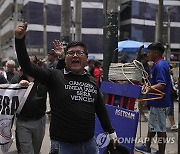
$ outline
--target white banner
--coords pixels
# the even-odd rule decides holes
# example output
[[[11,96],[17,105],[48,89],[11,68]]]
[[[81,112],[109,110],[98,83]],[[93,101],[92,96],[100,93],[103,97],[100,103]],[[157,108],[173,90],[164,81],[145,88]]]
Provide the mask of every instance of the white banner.
[[[0,153],[7,153],[13,141],[11,130],[13,124],[14,116],[17,111],[20,112],[33,85],[31,82],[30,86],[26,87],[23,87],[18,84],[0,84]]]

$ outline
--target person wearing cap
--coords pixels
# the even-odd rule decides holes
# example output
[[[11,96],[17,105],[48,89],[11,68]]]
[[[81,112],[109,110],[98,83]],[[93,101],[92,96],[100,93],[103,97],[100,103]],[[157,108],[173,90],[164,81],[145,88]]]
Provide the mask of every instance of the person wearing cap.
[[[152,139],[157,133],[156,143],[158,143],[158,151],[156,151],[156,154],[165,154],[166,138],[166,120],[171,102],[170,96],[171,86],[170,70],[168,62],[164,60],[162,56],[165,50],[161,43],[157,42],[153,43],[148,46],[148,54],[149,60],[154,62],[154,63],[151,69],[150,74],[149,80],[151,84],[151,87],[157,89],[162,92],[166,94],[164,96],[162,99],[152,100],[148,101],[147,104],[150,108],[149,114],[148,125],[148,131],[146,143],[140,146],[136,146],[135,149],[136,150],[143,153],[151,153],[151,147],[150,149]],[[150,89],[149,88],[148,92],[153,92],[153,93],[157,92]],[[151,97],[153,96],[148,96]]]
[[[99,150],[94,137],[95,123],[95,115],[97,115],[105,132],[109,132],[109,137],[115,148],[118,141],[117,136],[111,124],[103,99],[102,95],[95,80],[91,75],[86,72],[84,68],[87,64],[88,56],[87,50],[85,44],[81,42],[72,42],[68,44],[65,50],[65,61],[66,65],[65,69],[60,70],[56,69],[41,68],[37,66],[30,63],[27,52],[25,42],[25,35],[27,27],[27,23],[20,23],[15,29],[15,41],[16,51],[19,63],[25,73],[31,76],[39,81],[47,87],[49,92],[50,99],[53,103],[51,107],[50,135],[51,143],[51,153],[55,153],[70,154],[79,153],[94,154],[99,154]]]

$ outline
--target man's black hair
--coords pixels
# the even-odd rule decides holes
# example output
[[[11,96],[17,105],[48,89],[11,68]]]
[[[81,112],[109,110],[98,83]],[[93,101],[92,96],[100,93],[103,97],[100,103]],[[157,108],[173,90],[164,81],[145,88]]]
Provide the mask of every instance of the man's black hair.
[[[101,62],[97,60],[94,62],[94,66],[97,67],[101,65]]]
[[[148,57],[147,53],[143,53],[140,55],[141,59],[145,59],[143,58]]]
[[[85,52],[87,56],[88,54],[87,48],[86,45],[82,42],[78,41],[75,41],[71,42],[67,45],[65,49],[65,54],[67,52],[69,48],[77,46],[80,46],[84,48],[84,52]]]
[[[148,50],[157,51],[161,52],[163,54],[165,49],[161,43],[159,42],[155,42],[153,43],[148,46]]]
[[[92,62],[96,62],[95,61],[94,59],[89,59],[88,62],[88,64]]]
[[[57,55],[55,51],[52,50],[47,53],[47,54],[52,56],[57,57]]]

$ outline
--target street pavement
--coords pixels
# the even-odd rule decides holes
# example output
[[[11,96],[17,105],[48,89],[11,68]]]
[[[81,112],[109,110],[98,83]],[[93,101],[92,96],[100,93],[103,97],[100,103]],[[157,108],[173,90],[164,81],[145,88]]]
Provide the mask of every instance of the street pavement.
[[[167,120],[167,136],[169,140],[170,144],[169,142],[166,146],[166,154],[178,154],[178,133],[176,132],[171,131],[169,126],[169,122]],[[46,133],[43,142],[41,150],[41,154],[48,154],[49,152],[50,147],[49,130],[49,119],[47,116],[46,125]],[[141,128],[139,122],[137,132],[136,138],[139,139],[137,145],[141,143],[142,143],[145,138],[147,134],[147,122],[141,122]],[[15,143],[15,141],[14,141],[8,153],[9,154],[17,154]],[[177,123],[178,121],[178,102],[175,102],[175,119]],[[157,144],[153,143],[152,146],[152,153],[156,151],[158,149]],[[140,154],[140,152],[136,152],[135,150],[134,154]],[[13,129],[13,134],[14,132],[14,127]]]

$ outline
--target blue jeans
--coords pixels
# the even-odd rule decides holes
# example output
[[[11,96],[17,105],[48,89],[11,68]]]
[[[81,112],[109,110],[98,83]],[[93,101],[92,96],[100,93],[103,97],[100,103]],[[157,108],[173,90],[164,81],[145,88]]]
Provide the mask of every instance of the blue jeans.
[[[99,154],[99,150],[95,139],[94,137],[89,140],[85,142],[72,144],[68,143],[61,142],[59,141],[51,140],[51,149],[50,154]]]

